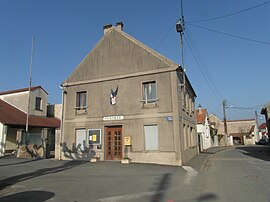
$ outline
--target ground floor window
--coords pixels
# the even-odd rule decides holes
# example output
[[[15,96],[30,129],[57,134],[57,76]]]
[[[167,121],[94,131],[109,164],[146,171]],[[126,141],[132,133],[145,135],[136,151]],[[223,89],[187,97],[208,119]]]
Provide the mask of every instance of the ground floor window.
[[[158,150],[159,146],[158,139],[158,125],[154,124],[156,125],[144,125],[144,129],[145,143],[145,150]]]
[[[76,151],[85,151],[86,147],[86,129],[76,129]]]

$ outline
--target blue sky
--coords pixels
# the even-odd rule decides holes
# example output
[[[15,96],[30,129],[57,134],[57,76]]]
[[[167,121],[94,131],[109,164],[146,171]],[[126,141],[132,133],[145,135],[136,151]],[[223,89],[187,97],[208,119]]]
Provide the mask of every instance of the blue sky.
[[[61,103],[61,94],[60,85],[95,45],[103,35],[102,27],[106,24],[114,24],[120,21],[124,22],[124,31],[177,63],[181,64],[181,54],[179,42],[179,35],[175,30],[175,22],[181,17],[180,0],[165,1],[161,0],[117,0],[113,1],[105,0],[43,0],[0,0],[0,66],[1,70],[0,91],[23,88],[28,86],[32,36],[35,36],[35,47],[33,63],[33,85],[42,85],[49,93],[49,103]],[[200,103],[202,107],[222,118],[222,108],[221,101],[226,98],[228,106],[235,106],[227,109],[227,119],[254,118],[255,110],[260,111],[260,106],[270,101],[269,87],[270,83],[270,3],[231,16],[209,21],[199,22],[194,21],[209,19],[233,13],[267,2],[266,0],[183,0],[184,12],[186,27],[184,34],[185,66],[187,74],[197,94],[196,107]],[[248,40],[244,40],[215,32],[220,32],[267,43],[261,43]],[[203,28],[214,30],[210,31]]]

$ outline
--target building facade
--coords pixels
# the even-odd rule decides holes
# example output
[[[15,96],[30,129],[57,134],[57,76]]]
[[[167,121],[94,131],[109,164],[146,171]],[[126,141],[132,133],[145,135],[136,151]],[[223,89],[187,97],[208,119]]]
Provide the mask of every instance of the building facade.
[[[200,104],[198,108],[196,111],[197,130],[198,138],[199,138],[200,148],[201,151],[210,148],[212,145],[212,141],[210,131],[210,127],[211,127],[209,123],[208,114],[207,109],[202,109],[201,105]]]
[[[60,128],[60,119],[52,117],[47,117],[48,93],[40,86],[35,86],[35,87],[27,88],[12,90],[10,91],[0,92],[0,156],[3,156],[7,153],[15,153],[17,157],[46,157],[46,150],[48,151],[47,155],[50,156],[50,151],[54,149],[54,141],[55,129]],[[28,127],[28,133],[26,133],[26,124]]]
[[[90,159],[95,156],[101,160],[120,160],[127,157],[133,162],[175,165],[181,165],[189,160],[198,153],[194,104],[196,95],[186,75],[180,66],[123,32],[123,23],[117,23],[116,27],[110,25],[104,26],[104,35],[95,47],[84,59],[67,79],[62,83],[63,91],[63,111],[62,132],[59,141],[60,148],[59,159]]]

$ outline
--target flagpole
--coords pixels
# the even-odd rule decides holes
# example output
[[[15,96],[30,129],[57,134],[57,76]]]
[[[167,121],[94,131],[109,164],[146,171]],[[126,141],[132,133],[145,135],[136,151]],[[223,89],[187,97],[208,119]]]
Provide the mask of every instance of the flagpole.
[[[26,126],[25,131],[26,129],[26,143],[28,143],[29,133],[29,115],[30,111],[31,97],[30,95],[32,83],[32,71],[33,61],[34,45],[34,41],[35,39],[33,35],[32,40],[31,57],[30,64],[29,77],[29,81],[28,98],[28,106],[27,111]]]

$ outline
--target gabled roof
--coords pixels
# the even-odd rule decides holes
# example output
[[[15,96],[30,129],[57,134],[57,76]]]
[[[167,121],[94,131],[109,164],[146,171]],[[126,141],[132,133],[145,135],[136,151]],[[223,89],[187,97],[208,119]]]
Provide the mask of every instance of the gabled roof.
[[[142,43],[137,40],[126,33],[112,26],[107,32],[90,52],[75,69],[71,75],[64,81],[62,85],[65,86],[86,81],[91,81],[97,79],[110,77],[114,77],[118,75],[127,75],[132,73],[135,74],[140,72],[149,71],[159,71],[168,69],[172,71],[178,69],[179,65]],[[136,55],[137,57],[133,56]]]
[[[225,120],[228,122],[246,122],[255,121],[255,119],[241,119],[237,120]]]
[[[207,118],[207,112],[208,114],[207,109],[197,109],[196,112],[196,120],[197,124],[204,124],[205,122],[206,116]]]
[[[25,126],[26,124],[27,114],[23,112],[4,101],[0,99],[0,122],[5,125],[21,126]],[[60,126],[60,120],[56,118],[43,117],[35,116],[31,116],[30,114],[29,119],[29,126],[42,127],[55,128],[59,128]]]
[[[12,90],[1,92],[0,91],[0,95],[4,95],[16,93],[24,92],[29,91],[29,88],[24,88],[20,89]],[[47,95],[48,93],[40,86],[35,86],[30,88],[31,91],[35,90],[39,88],[43,90]]]

